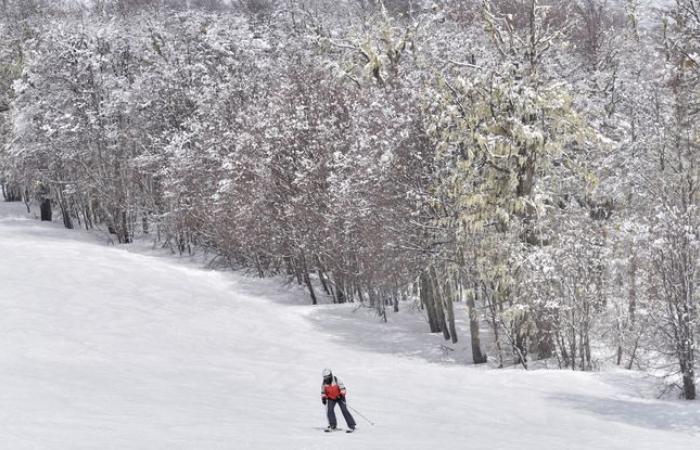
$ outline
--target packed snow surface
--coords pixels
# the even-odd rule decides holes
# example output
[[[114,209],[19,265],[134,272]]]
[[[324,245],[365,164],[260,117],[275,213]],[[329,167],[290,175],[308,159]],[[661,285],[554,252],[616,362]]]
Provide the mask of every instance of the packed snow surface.
[[[278,282],[257,280],[236,274],[202,269],[195,264],[107,245],[105,237],[43,224],[23,215],[20,206],[1,204],[0,215],[0,447],[4,449],[566,449],[700,449],[700,407],[697,402],[665,401],[646,398],[635,389],[638,376],[621,371],[595,374],[558,371],[491,370],[458,364],[436,363],[407,348],[400,352],[401,333],[389,347],[386,336],[396,329],[352,316],[351,307],[310,306],[300,292],[281,286]],[[319,395],[322,368],[331,367],[348,385],[348,404],[376,423],[375,427],[356,414],[359,430],[354,434],[320,432],[326,421]],[[364,336],[356,341],[350,337],[353,326]],[[415,345],[415,336],[404,345]]]

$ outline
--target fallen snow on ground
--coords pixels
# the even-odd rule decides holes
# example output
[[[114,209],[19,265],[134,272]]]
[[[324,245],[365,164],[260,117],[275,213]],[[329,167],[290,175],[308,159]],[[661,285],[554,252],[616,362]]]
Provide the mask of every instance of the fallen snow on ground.
[[[419,326],[384,325],[349,306],[310,307],[299,291],[281,287],[277,281],[251,279],[242,275],[202,269],[193,264],[108,246],[105,238],[27,219],[18,205],[1,204],[0,217],[0,448],[13,449],[580,449],[694,449],[700,441],[700,403],[640,398],[635,389],[637,374],[622,372],[592,374],[561,371],[486,370],[448,362],[434,352],[436,341]],[[357,415],[360,431],[354,435],[321,433],[326,418],[319,398],[320,371],[328,365],[347,383],[349,404],[376,423],[373,427]]]

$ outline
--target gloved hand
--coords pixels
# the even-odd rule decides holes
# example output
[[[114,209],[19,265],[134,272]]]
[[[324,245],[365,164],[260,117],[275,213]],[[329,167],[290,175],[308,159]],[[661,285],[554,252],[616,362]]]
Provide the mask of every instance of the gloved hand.
[[[322,404],[325,405],[327,404],[327,400],[324,396],[322,399]]]
[[[336,401],[345,401],[345,396],[343,395],[341,395],[337,397]]]

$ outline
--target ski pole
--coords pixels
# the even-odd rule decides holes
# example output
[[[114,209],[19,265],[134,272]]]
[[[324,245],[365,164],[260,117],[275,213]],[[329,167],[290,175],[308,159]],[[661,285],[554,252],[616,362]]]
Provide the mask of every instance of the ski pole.
[[[361,413],[357,410],[346,403],[346,406],[350,409],[356,413],[370,424],[370,425],[375,426],[375,424]]]

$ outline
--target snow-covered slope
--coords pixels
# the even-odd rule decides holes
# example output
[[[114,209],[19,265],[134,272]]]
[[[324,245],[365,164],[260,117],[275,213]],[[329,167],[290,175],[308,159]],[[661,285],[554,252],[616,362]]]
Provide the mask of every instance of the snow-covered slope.
[[[554,449],[700,449],[700,404],[639,399],[629,387],[632,374],[586,374],[557,371],[484,370],[466,366],[437,364],[371,349],[367,339],[355,346],[344,322],[342,335],[323,325],[333,312],[300,304],[297,294],[274,283],[227,273],[208,271],[171,259],[139,254],[108,246],[95,236],[24,218],[19,206],[1,204],[0,215],[0,449]],[[326,420],[319,398],[320,371],[330,365],[349,387],[349,404],[377,423],[373,427],[356,415],[360,430],[354,435],[321,433]]]

